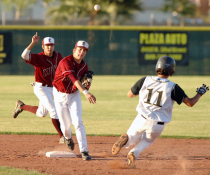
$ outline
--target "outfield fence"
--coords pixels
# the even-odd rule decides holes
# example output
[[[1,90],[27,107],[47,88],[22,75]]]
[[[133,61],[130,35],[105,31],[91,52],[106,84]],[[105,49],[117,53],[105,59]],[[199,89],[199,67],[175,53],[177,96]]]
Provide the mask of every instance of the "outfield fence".
[[[42,52],[41,42],[44,37],[50,36],[54,38],[56,43],[55,50],[61,53],[64,57],[71,54],[75,44],[79,40],[85,40],[90,44],[90,49],[84,59],[88,65],[90,70],[94,71],[96,75],[139,75],[154,74],[156,59],[162,54],[174,55],[178,62],[176,75],[209,75],[210,69],[210,27],[142,27],[138,26],[126,27],[118,27],[100,26],[96,27],[86,26],[61,26],[63,27],[55,26],[0,26],[0,33],[9,32],[12,34],[12,41],[4,41],[7,42],[12,42],[12,46],[11,63],[4,64],[0,64],[0,75],[34,75],[34,69],[32,66],[25,63],[21,56],[22,51],[28,46],[31,41],[32,36],[37,32],[40,37],[40,41],[35,45],[31,52],[32,53],[37,53]],[[163,41],[168,35],[172,37],[168,44],[167,41]],[[146,40],[141,40],[142,36],[148,37]],[[165,48],[165,50],[161,52],[161,48]],[[179,40],[180,35],[184,37]],[[172,38],[176,35],[179,38]]]

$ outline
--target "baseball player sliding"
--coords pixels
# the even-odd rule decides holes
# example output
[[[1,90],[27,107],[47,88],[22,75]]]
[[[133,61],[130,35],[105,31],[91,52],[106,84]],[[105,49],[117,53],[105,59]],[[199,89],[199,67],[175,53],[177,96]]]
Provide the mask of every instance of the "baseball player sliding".
[[[88,67],[83,59],[86,55],[86,54],[89,49],[89,44],[85,41],[78,41],[75,46],[73,50],[73,55],[66,56],[59,64],[54,78],[53,85],[53,90],[56,109],[61,125],[61,129],[63,133],[65,138],[65,142],[67,146],[70,150],[74,150],[74,143],[72,139],[71,128],[71,124],[73,124],[75,128],[76,134],[77,139],[79,147],[83,160],[90,160],[91,158],[88,152],[85,127],[84,127],[82,119],[82,107],[81,103],[80,92],[82,92],[89,101],[92,104],[96,103],[96,98],[88,91],[91,83],[88,83],[86,89],[82,84],[80,80],[88,71]]]
[[[139,79],[129,91],[127,95],[129,97],[135,97],[139,95],[139,102],[136,108],[138,114],[131,125],[127,132],[127,133],[121,135],[121,136],[112,147],[112,154],[116,155],[124,145],[128,149],[131,145],[135,145],[133,149],[131,149],[127,156],[128,160],[127,165],[132,168],[135,168],[135,161],[139,156],[140,153],[150,145],[159,137],[163,130],[166,124],[170,122],[172,117],[172,112],[174,101],[176,101],[180,105],[183,101],[187,106],[191,107],[197,103],[200,98],[210,88],[203,84],[200,88],[197,88],[197,93],[193,98],[189,98],[182,89],[176,84],[168,80],[168,77],[173,75],[175,71],[176,64],[174,59],[168,56],[164,56],[159,58],[156,65],[156,70],[157,76],[149,76]]]
[[[53,88],[52,84],[54,77],[55,72],[59,62],[62,60],[62,55],[54,50],[54,47],[55,43],[53,38],[52,37],[48,37],[44,38],[42,42],[42,46],[43,52],[42,52],[38,54],[30,54],[31,50],[34,46],[39,40],[40,36],[37,36],[37,31],[36,34],[32,37],[32,41],[27,48],[23,51],[22,55],[21,55],[24,60],[25,58],[25,62],[34,66],[35,70],[35,79],[36,83],[34,85],[34,92],[40,101],[39,102],[39,106],[32,106],[24,104],[23,102],[19,100],[17,101],[15,109],[13,113],[13,117],[16,118],[23,110],[31,112],[37,115],[37,117],[44,117],[48,114],[48,110],[49,111],[52,122],[59,135],[60,139],[60,143],[64,142],[64,138],[60,128],[60,123],[57,116],[53,99]]]

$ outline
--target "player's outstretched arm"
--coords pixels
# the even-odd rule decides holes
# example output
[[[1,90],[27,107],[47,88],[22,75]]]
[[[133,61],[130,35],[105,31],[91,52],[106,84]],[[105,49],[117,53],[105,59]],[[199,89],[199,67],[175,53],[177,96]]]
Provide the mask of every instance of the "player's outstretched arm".
[[[127,94],[127,98],[128,96],[129,98],[138,96],[139,95],[134,95],[132,91],[130,90],[132,89],[130,89]]]
[[[39,41],[40,36],[38,36],[38,32],[36,32],[36,34],[32,37],[32,41],[26,49],[31,50],[35,44]]]
[[[195,105],[198,101],[202,95],[204,95],[209,89],[209,85],[208,87],[204,84],[202,84],[201,87],[197,88],[199,87],[195,88],[198,90],[196,90],[197,94],[192,98],[190,98],[186,97],[183,101],[187,106],[191,107]]]
[[[82,93],[83,91],[83,93],[85,96],[89,101],[89,102],[93,104],[96,103],[96,99],[95,96],[88,92],[79,80],[77,80],[77,82],[76,80],[74,84]]]
[[[32,37],[32,41],[28,46],[23,52],[21,56],[23,59],[28,60],[29,60],[29,55],[31,50],[34,46],[39,40],[40,36],[39,37],[37,31],[36,34]]]
[[[187,106],[192,107],[197,103],[201,96],[201,94],[197,94],[192,98],[186,97],[183,101]]]

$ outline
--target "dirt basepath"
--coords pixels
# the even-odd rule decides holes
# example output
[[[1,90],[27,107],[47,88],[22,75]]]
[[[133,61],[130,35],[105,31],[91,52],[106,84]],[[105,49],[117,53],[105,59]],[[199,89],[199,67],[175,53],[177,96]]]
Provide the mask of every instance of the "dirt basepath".
[[[89,175],[115,174],[128,175],[132,174],[155,175],[205,175],[210,174],[210,140],[188,139],[157,139],[153,145],[144,150],[136,162],[136,169],[126,169],[125,165],[127,161],[126,157],[129,150],[124,148],[121,151],[117,156],[111,156],[111,149],[113,144],[119,137],[106,137],[88,136],[87,139],[89,152],[93,159],[89,161],[83,161],[80,155],[75,135],[72,139],[76,142],[74,152],[78,156],[75,158],[50,158],[45,156],[46,152],[53,151],[69,151],[64,144],[59,144],[57,135],[50,136],[46,135],[0,135],[0,143],[1,147],[0,152],[0,166],[7,166],[30,170],[35,170],[44,173],[56,175],[70,175],[68,174],[80,175],[91,174]]]

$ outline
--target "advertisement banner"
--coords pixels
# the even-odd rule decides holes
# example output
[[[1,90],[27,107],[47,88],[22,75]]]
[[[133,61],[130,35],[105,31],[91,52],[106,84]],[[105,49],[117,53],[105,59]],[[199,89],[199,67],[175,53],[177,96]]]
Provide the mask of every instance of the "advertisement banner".
[[[189,63],[188,50],[188,33],[186,32],[174,31],[162,31],[164,32],[158,31],[140,31],[139,34],[139,64],[156,64],[157,60],[162,56],[169,56],[173,58],[176,62],[177,65],[188,65]]]
[[[12,62],[12,33],[10,32],[2,32],[1,30],[0,35],[0,64],[9,64],[7,63],[11,64]]]

